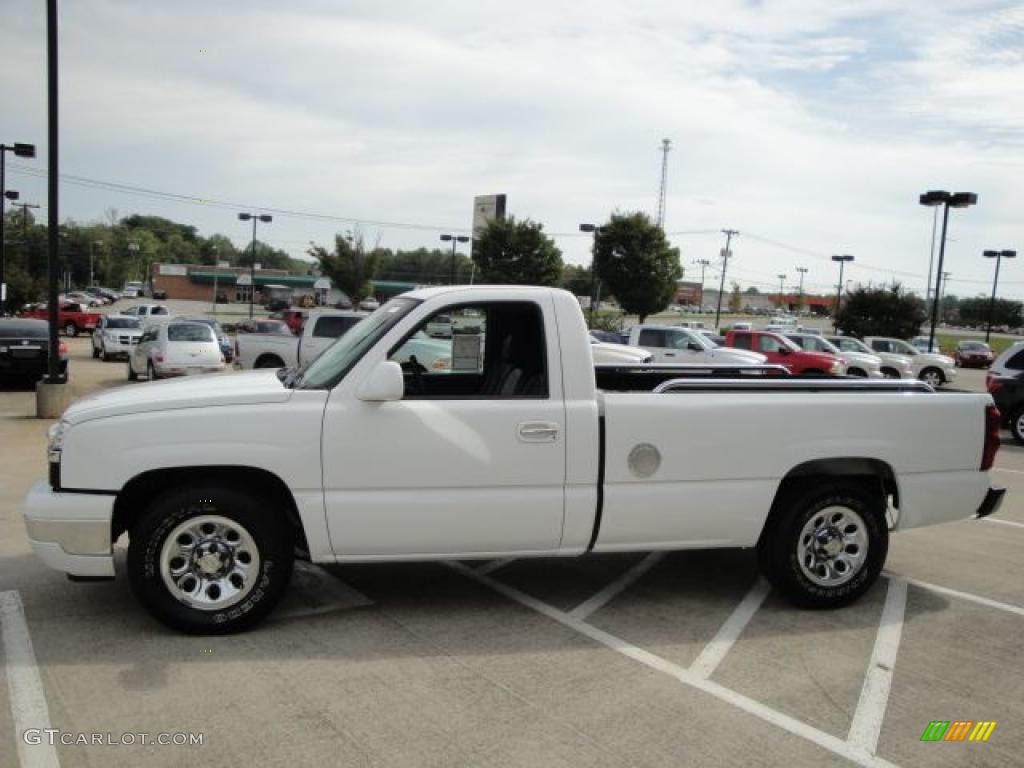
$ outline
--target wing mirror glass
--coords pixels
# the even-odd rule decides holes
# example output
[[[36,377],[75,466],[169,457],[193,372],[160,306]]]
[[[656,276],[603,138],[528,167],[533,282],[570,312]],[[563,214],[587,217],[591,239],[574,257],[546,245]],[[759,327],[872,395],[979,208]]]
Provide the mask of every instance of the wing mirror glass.
[[[356,394],[359,399],[368,402],[385,402],[401,400],[404,394],[404,382],[402,370],[399,364],[393,361],[381,361],[359,387]]]

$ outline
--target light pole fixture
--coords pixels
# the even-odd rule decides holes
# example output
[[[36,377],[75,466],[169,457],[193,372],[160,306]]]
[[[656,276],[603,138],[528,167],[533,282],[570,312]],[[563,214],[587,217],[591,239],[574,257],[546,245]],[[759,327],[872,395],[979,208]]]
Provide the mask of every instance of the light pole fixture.
[[[721,250],[722,264],[721,276],[716,311],[715,324],[715,328],[719,330],[719,325],[724,286],[728,261],[731,256],[730,246],[732,237],[740,235],[738,231],[729,229],[723,229],[722,232],[727,238],[725,248]]]
[[[778,274],[777,277],[780,281],[780,289],[778,299],[778,303],[780,310],[782,307],[783,301],[784,283],[787,276],[784,274]]]
[[[800,274],[798,292],[798,302],[797,311],[802,313],[803,305],[803,288],[805,275],[808,271],[808,268],[799,266],[794,269]]]
[[[272,216],[268,214],[242,213],[238,213],[238,219],[244,221],[252,220],[252,249],[250,267],[250,279],[249,318],[253,318],[254,310],[255,280],[256,236],[256,227],[257,221],[268,223],[272,222]]]
[[[992,293],[990,301],[986,334],[985,341],[989,342],[993,322],[994,308],[1000,268],[1002,258],[1016,258],[1016,251],[1012,250],[1004,250],[1000,251],[992,250],[985,250],[982,255],[986,258],[996,258],[996,265]]]
[[[5,160],[7,152],[11,152],[18,157],[35,158],[35,146],[30,144],[16,143],[12,145],[0,144],[0,316],[4,315],[6,300],[5,259],[4,225],[6,200],[18,200],[19,196],[17,192],[13,190],[7,191],[5,185]]]
[[[935,331],[938,317],[938,294],[941,287],[944,257],[944,252],[947,236],[949,208],[965,208],[977,204],[978,194],[967,192],[952,193],[942,190],[931,190],[919,196],[919,203],[927,207],[944,206],[943,219],[937,268],[937,282],[934,301],[932,307],[929,337],[929,349],[933,347]]]
[[[596,246],[598,235],[603,232],[605,228],[600,226],[589,223],[582,223],[578,226],[580,232],[593,234],[590,284],[589,297],[590,301],[588,311],[588,325],[592,328],[594,319],[595,305],[599,300],[596,294],[597,285],[595,264],[596,262]]]
[[[705,269],[711,265],[711,261],[707,259],[699,259],[694,262],[701,267],[701,279],[700,304],[700,310],[703,311],[703,295],[705,279]]]
[[[838,317],[841,299],[841,295],[843,288],[843,275],[845,263],[854,261],[854,255],[843,254],[841,255],[832,255],[831,260],[839,263],[840,268],[839,281],[837,287],[837,291],[834,314],[834,330],[838,333]]]
[[[447,234],[440,234],[440,240],[446,242],[450,241],[452,244],[452,251],[450,263],[450,284],[455,285],[456,265],[456,251],[458,243],[465,243],[470,241],[470,236]]]
[[[90,242],[90,248],[89,285],[91,287],[95,284],[94,279],[94,247],[98,246],[102,247],[104,241],[98,240]]]

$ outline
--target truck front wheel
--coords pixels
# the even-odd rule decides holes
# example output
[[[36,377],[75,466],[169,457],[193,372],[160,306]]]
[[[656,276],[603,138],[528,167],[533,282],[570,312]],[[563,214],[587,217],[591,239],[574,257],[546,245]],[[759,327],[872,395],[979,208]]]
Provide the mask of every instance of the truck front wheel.
[[[293,541],[286,523],[264,500],[232,489],[212,487],[169,492],[155,501],[131,529],[127,564],[131,586],[140,603],[159,621],[179,631],[196,634],[223,634],[247,629],[265,617],[282,597],[290,580],[293,564]]]
[[[764,576],[793,603],[808,608],[837,608],[853,602],[866,592],[878,578],[887,556],[888,534],[881,494],[870,493],[858,484],[843,482],[826,482],[800,494],[795,494],[780,501],[780,506],[766,528],[758,545],[759,562]]]

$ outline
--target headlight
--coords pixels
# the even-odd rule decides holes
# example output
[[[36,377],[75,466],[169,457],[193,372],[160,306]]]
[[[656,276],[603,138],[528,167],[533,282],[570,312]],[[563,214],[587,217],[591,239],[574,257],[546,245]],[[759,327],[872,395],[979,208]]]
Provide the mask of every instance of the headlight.
[[[838,375],[842,373],[843,369],[843,365],[840,361],[836,361],[831,365],[830,369],[830,374],[834,375]]]
[[[60,461],[64,438],[70,425],[66,421],[62,420],[51,426],[48,432],[48,458],[50,462],[59,463]]]

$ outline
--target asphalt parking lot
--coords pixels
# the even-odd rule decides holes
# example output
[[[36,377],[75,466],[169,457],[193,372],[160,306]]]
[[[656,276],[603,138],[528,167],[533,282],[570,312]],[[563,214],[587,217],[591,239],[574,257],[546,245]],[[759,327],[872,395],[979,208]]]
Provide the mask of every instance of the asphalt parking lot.
[[[462,766],[727,766],[776,765],[1017,766],[1024,751],[1024,669],[1019,661],[1024,618],[1024,449],[1005,442],[992,477],[1010,490],[998,516],[894,535],[886,575],[864,600],[845,610],[812,613],[792,608],[760,583],[751,552],[730,551],[589,557],[583,559],[305,568],[273,620],[244,635],[217,638],[184,637],[161,627],[136,605],[124,580],[78,585],[47,569],[32,556],[16,506],[31,483],[44,474],[45,423],[35,419],[32,392],[0,390],[0,607],[4,655],[0,685],[11,705],[0,707],[0,766],[179,766],[185,761],[217,765]],[[75,395],[127,384],[125,364],[90,360],[88,338],[70,340]],[[920,742],[930,721],[996,721],[985,742]],[[26,745],[20,733],[26,727],[135,739],[135,744]],[[138,744],[140,734],[202,734],[202,745]],[[961,371],[958,387],[982,392],[984,371]]]

